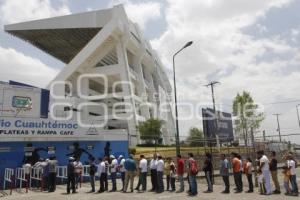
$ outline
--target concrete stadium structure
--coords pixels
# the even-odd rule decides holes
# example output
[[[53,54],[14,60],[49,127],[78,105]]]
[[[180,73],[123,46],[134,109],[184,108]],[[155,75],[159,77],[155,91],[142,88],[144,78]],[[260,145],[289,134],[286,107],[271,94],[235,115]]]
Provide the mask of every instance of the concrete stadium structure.
[[[66,64],[62,70],[48,86],[51,93],[50,102],[50,114],[53,119],[72,120],[80,121],[83,126],[95,127],[97,131],[108,130],[112,133],[127,130],[129,145],[135,145],[142,142],[136,126],[140,123],[152,117],[160,119],[164,121],[162,130],[163,134],[163,143],[168,144],[173,143],[175,135],[175,130],[170,98],[172,89],[158,56],[149,43],[144,38],[138,26],[129,20],[122,5],[109,9],[57,17],[14,24],[5,26],[5,31],[28,42]]]

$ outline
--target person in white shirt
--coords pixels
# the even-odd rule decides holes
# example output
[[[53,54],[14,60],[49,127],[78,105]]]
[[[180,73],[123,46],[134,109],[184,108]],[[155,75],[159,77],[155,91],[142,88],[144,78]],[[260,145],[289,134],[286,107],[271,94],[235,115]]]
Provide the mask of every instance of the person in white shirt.
[[[47,161],[48,169],[48,192],[55,192],[56,188],[56,173],[57,175],[56,169],[58,161],[57,161],[55,156],[50,156],[49,160]]]
[[[31,170],[32,166],[31,165],[29,162],[25,162],[27,163],[25,164],[21,167],[25,169],[24,170],[25,175],[30,175]]]
[[[148,164],[147,160],[146,160],[144,155],[140,155],[139,168],[139,180],[137,185],[135,189],[139,191],[141,189],[139,189],[142,184],[142,191],[144,192],[146,191],[147,179],[148,168]]]
[[[290,152],[289,155],[287,157],[287,165],[288,169],[290,172],[290,180],[292,188],[292,192],[291,195],[294,196],[299,196],[298,185],[297,185],[296,168],[296,163],[294,159],[292,154]]]
[[[26,161],[26,165],[25,163],[22,167],[24,169],[25,177],[26,181],[27,179],[27,186],[29,186],[30,182],[29,184],[30,180],[30,176],[32,167],[29,161]]]
[[[125,160],[124,156],[122,155],[120,155],[118,159],[119,161],[119,165],[118,167],[121,174],[122,185],[122,189],[119,191],[123,191],[125,183],[125,171],[126,171],[124,166]]]
[[[111,161],[110,168],[112,184],[112,190],[109,191],[111,192],[116,192],[117,190],[116,179],[116,175],[118,166],[118,162],[114,155],[111,155],[110,157]]]
[[[175,185],[176,175],[176,168],[175,164],[173,160],[171,160],[170,165],[170,183],[172,190],[170,191],[174,192],[176,189]]]
[[[80,183],[81,185],[81,176],[83,168],[83,166],[80,160],[79,159],[78,157],[74,163],[75,171],[75,184],[77,190],[78,188],[78,184]]]
[[[149,191],[156,191],[157,187],[157,154],[155,154],[157,153],[153,154],[153,158],[150,162],[150,167],[151,177],[152,189]]]
[[[39,186],[43,187],[41,188],[43,191],[44,187],[43,189],[44,185],[44,181],[46,181],[46,179],[44,179],[44,169],[47,165],[47,161],[46,163],[45,160],[43,158],[39,158],[39,161],[35,163],[32,167],[33,169],[33,174],[34,172],[36,177],[37,175],[41,177],[42,181],[40,182],[41,183],[37,182],[37,187],[41,187]]]
[[[163,176],[164,168],[164,162],[161,155],[158,155],[157,168],[157,187],[156,192],[158,193],[162,193],[164,190]]]
[[[41,166],[44,161],[41,157],[38,162],[37,162],[31,167],[35,168],[40,169],[43,167]]]
[[[270,180],[270,173],[269,164],[269,160],[265,154],[264,156],[264,151],[259,151],[257,152],[258,158],[260,162],[259,170],[262,171],[263,176],[265,181],[266,195],[271,195],[272,192]]]
[[[97,170],[98,175],[100,178],[100,187],[98,191],[98,193],[103,193],[103,192],[108,190],[107,171],[106,162],[106,161],[104,160],[108,158],[103,159],[101,158],[97,159],[99,160],[98,171]]]

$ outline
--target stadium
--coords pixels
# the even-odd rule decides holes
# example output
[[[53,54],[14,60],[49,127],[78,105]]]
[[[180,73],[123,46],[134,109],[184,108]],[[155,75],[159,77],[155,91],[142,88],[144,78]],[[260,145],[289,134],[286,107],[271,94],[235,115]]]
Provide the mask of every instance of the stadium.
[[[174,122],[171,112],[171,106],[166,100],[172,89],[158,57],[149,44],[144,38],[137,24],[132,23],[128,18],[122,5],[108,9],[7,25],[4,28],[6,32],[31,44],[50,55],[65,63],[66,65],[47,88],[40,88],[16,81],[0,82],[0,187],[3,186],[4,169],[21,167],[25,160],[31,160],[33,164],[41,158],[56,157],[60,165],[67,165],[68,155],[80,154],[81,161],[86,162],[91,155],[96,158],[104,156],[104,149],[108,149],[110,153],[116,156],[123,155],[128,156],[128,146],[141,143],[136,126],[140,123],[152,117],[156,117],[164,121],[163,134],[163,144],[171,144],[174,137]],[[159,112],[160,105],[164,105],[164,112]],[[166,105],[169,110],[165,109]]]

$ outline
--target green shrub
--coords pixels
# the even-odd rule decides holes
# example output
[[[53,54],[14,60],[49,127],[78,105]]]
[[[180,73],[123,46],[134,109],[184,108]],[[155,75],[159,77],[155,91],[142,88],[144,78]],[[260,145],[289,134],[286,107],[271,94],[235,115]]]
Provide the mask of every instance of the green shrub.
[[[171,147],[175,145],[170,145],[156,144],[157,145],[153,144],[146,143],[144,144],[138,144],[137,147],[156,147],[154,146],[159,147]]]
[[[239,145],[239,141],[233,141],[232,144],[233,147],[238,147]]]
[[[136,153],[136,148],[131,148],[131,146],[128,150],[128,153],[131,154],[135,155]]]

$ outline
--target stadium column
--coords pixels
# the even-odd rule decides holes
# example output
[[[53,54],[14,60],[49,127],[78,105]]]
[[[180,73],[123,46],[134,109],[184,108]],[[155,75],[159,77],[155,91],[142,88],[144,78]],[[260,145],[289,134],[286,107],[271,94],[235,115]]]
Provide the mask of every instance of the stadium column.
[[[136,127],[138,125],[136,119],[135,99],[133,97],[134,93],[133,92],[133,87],[129,72],[129,68],[127,55],[126,46],[126,38],[120,38],[118,42],[116,47],[117,51],[118,61],[120,69],[120,73],[122,84],[123,96],[125,104],[126,111],[127,117],[126,115],[126,120],[128,123],[128,137],[129,145],[133,146],[137,145],[139,140]]]
[[[83,78],[80,83],[81,85],[81,86],[82,92],[81,90],[82,95],[89,96],[89,78],[87,77],[85,78]],[[85,106],[81,111],[81,120],[86,121],[89,115],[88,106]],[[84,101],[85,103],[89,101],[86,98]],[[104,87],[106,87],[105,85]]]
[[[144,81],[143,71],[143,67],[142,62],[144,55],[146,52],[145,48],[144,47],[140,47],[139,52],[138,54],[134,56],[134,66],[138,75],[137,79],[140,84],[139,88],[139,93],[142,99],[142,102],[146,102],[147,100],[146,85]],[[146,117],[147,119],[151,117],[150,116],[149,107],[146,105],[141,105],[140,108],[142,116]]]

